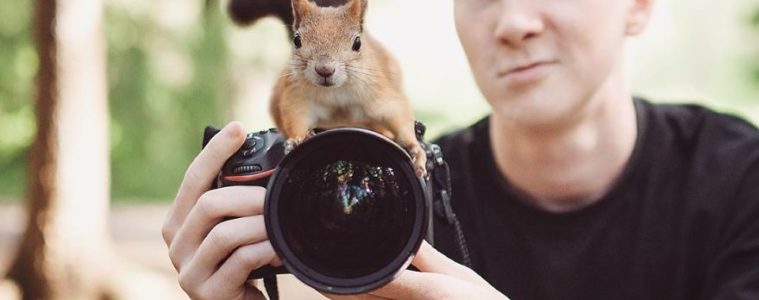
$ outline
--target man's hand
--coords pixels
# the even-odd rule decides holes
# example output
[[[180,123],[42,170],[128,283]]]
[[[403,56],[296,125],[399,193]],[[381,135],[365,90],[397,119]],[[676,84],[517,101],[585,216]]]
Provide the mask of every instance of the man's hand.
[[[394,281],[383,287],[367,294],[350,296],[326,295],[332,299],[427,299],[503,299],[508,300],[508,298],[497,290],[472,270],[453,261],[432,247],[427,242],[423,242],[412,263],[420,272],[405,270]]]
[[[169,256],[178,273],[179,283],[183,290],[193,299],[265,299],[259,290],[247,283],[249,272],[266,265],[282,265],[267,238],[262,214],[265,192],[265,188],[249,186],[232,186],[209,191],[210,186],[227,159],[239,149],[245,139],[246,132],[239,123],[232,122],[216,135],[193,161],[187,171],[163,227],[163,237],[169,249]]]
[[[266,265],[278,266],[282,264],[268,241],[262,215],[265,189],[251,186],[232,186],[209,191],[210,186],[224,163],[244,143],[245,131],[239,123],[231,123],[212,139],[191,164],[186,173],[163,227],[163,237],[169,249],[169,256],[178,273],[180,286],[192,299],[265,299],[261,292],[248,283],[248,276],[251,271]],[[422,272],[403,271],[400,276],[389,284],[368,294],[353,296],[327,295],[334,299],[507,299],[473,271],[449,259],[424,242],[412,263]]]

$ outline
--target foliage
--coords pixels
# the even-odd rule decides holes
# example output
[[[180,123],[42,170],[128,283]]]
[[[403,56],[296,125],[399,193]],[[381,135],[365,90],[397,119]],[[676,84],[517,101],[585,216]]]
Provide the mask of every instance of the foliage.
[[[199,150],[204,124],[219,124],[221,108],[225,102],[226,50],[222,37],[222,27],[225,21],[217,11],[201,15],[194,27],[182,34],[159,24],[160,18],[143,12],[153,9],[143,2],[141,9],[124,9],[110,5],[105,12],[105,32],[108,48],[108,73],[111,128],[111,153],[112,195],[114,199],[168,199],[172,197],[186,167]],[[26,153],[34,137],[33,83],[37,67],[37,59],[31,35],[31,17],[33,1],[0,1],[0,65],[11,66],[0,73],[0,171],[0,198],[21,197],[26,186],[25,180]]]
[[[4,66],[0,74],[0,194],[20,194],[24,189],[26,157],[26,150],[32,141],[35,128],[32,102],[34,76],[37,69],[37,58],[32,40],[31,21],[32,7],[28,1],[0,1],[0,66]]]
[[[170,198],[178,185],[186,167],[199,150],[204,124],[219,124],[220,99],[225,99],[223,85],[225,81],[226,51],[221,35],[221,15],[211,14],[197,25],[196,34],[173,34],[149,18],[137,18],[113,9],[107,12],[107,33],[109,48],[109,80],[110,84],[112,193],[114,198]]]
[[[753,26],[754,30],[754,35],[758,37],[759,37],[759,7],[757,7],[753,15],[753,17],[751,21],[751,25]],[[758,57],[757,58],[754,62],[754,69],[753,73],[755,81],[759,84],[759,46],[755,46],[755,57]]]

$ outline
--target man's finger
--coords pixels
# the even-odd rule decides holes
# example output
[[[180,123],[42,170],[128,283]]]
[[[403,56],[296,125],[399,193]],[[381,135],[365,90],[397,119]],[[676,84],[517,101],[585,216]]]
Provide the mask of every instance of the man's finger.
[[[348,295],[339,295],[333,294],[323,293],[323,295],[330,299],[335,300],[386,300],[390,298],[383,297],[379,296],[370,294]]]
[[[217,269],[221,262],[233,252],[237,248],[244,245],[257,243],[266,240],[266,232],[263,222],[263,216],[259,215],[229,220],[222,223],[216,226],[202,243],[188,265],[189,268],[193,268],[199,273],[208,277]]]
[[[276,255],[269,241],[262,242],[243,246],[236,249],[230,256],[208,280],[207,283],[212,286],[219,287],[220,290],[237,289],[245,285],[248,280],[248,275],[254,270],[271,263],[275,259]]]
[[[265,189],[260,187],[252,186],[230,186],[206,192],[192,209],[176,233],[170,246],[169,254],[177,271],[187,261],[191,259],[207,234],[224,218],[262,215]]]
[[[421,271],[449,275],[461,279],[474,284],[482,284],[487,282],[472,270],[452,260],[434,248],[425,241],[424,240],[413,260],[412,264]]]
[[[452,295],[465,288],[453,283],[461,283],[469,286],[462,281],[450,278],[446,275],[434,273],[424,273],[407,270],[404,270],[396,279],[384,286],[369,293],[376,296],[394,299],[440,299],[446,296]]]
[[[245,139],[245,130],[240,122],[231,122],[212,138],[207,145],[193,161],[188,169],[175,199],[175,202],[167,218],[163,233],[164,239],[167,245],[171,244],[174,235],[180,224],[182,224],[187,215],[195,204],[198,198],[208,189],[226,160],[239,149]]]

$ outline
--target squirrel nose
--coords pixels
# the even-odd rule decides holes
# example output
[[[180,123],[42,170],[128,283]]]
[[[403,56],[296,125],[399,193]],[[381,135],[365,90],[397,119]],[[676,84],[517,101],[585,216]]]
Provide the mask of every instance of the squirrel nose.
[[[335,73],[335,68],[332,66],[323,65],[321,66],[317,66],[315,69],[317,73],[318,74],[326,78],[329,77]]]

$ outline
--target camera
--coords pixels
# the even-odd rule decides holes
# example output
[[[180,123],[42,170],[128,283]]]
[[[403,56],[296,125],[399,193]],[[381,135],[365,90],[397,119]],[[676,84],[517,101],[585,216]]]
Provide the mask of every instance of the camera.
[[[284,263],[283,267],[263,267],[252,272],[250,278],[270,278],[276,274],[291,273],[303,282],[320,291],[337,294],[356,294],[368,292],[388,283],[409,266],[423,239],[433,242],[432,216],[435,210],[444,214],[451,211],[447,196],[450,192],[449,173],[438,145],[423,143],[425,128],[421,122],[415,122],[416,138],[421,142],[427,156],[427,177],[421,178],[416,176],[412,159],[406,150],[395,142],[373,131],[360,128],[339,128],[314,131],[312,135],[285,156],[284,149],[284,138],[276,129],[272,129],[249,133],[240,149],[226,161],[214,184],[214,188],[235,185],[255,185],[267,188],[263,213],[268,237],[275,251]],[[210,126],[205,129],[203,148],[219,130]],[[442,198],[446,203],[433,203]]]

